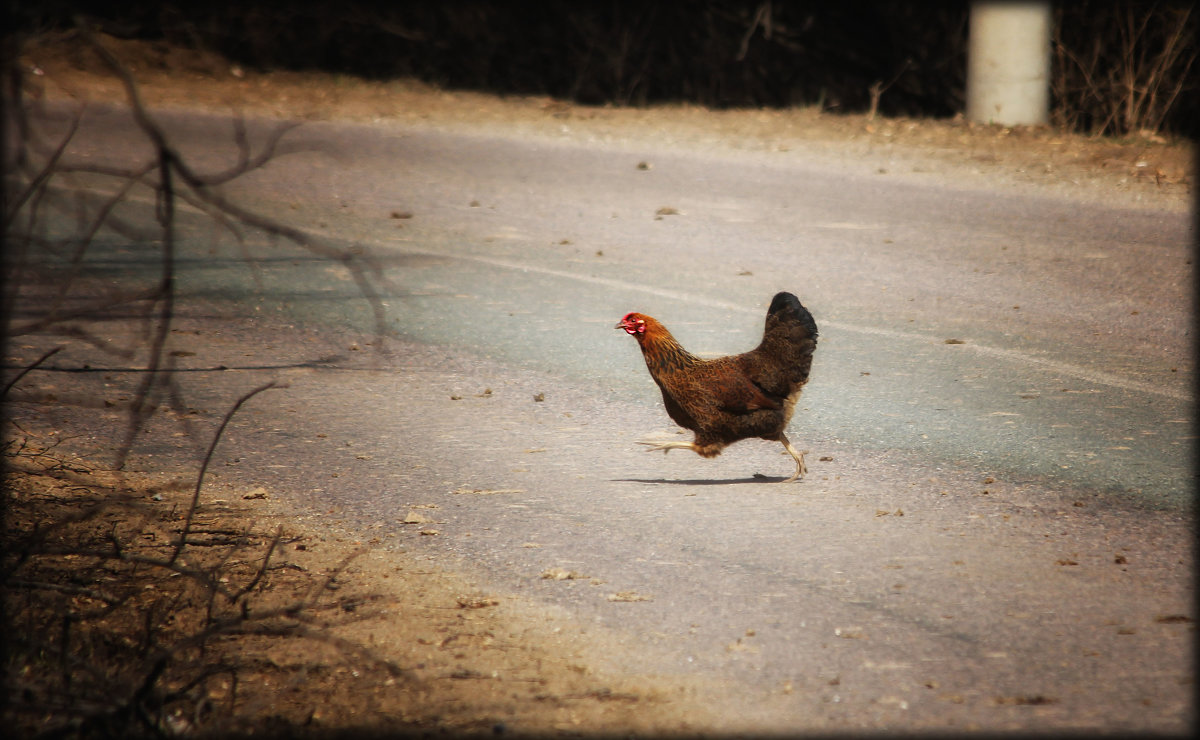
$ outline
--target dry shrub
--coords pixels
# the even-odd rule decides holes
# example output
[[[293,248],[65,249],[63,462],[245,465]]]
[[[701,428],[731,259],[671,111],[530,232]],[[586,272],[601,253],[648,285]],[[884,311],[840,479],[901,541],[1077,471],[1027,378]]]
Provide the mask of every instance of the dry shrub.
[[[205,472],[227,423],[243,404],[275,384],[262,385],[235,401],[213,436],[190,493],[169,509],[132,493],[122,466],[160,404],[181,412],[188,410],[166,342],[176,315],[176,248],[181,229],[175,210],[180,199],[198,209],[241,242],[247,230],[266,234],[345,268],[370,306],[382,333],[381,270],[362,249],[346,250],[250,211],[224,195],[220,186],[270,163],[291,125],[277,127],[254,147],[240,119],[232,125],[239,161],[221,172],[199,172],[190,165],[143,103],[132,74],[83,27],[76,32],[124,84],[134,124],[154,153],[125,167],[100,165],[73,158],[71,145],[84,117],[80,110],[59,137],[38,130],[28,113],[35,108],[9,45],[2,60],[7,132],[4,214],[3,329],[6,337],[27,337],[30,342],[62,341],[5,383],[0,401],[30,372],[71,343],[82,343],[141,366],[124,434],[114,435],[118,446],[114,470],[98,472],[55,451],[54,446],[10,421],[3,429],[5,474],[0,585],[5,595],[5,732],[18,736],[129,737],[246,730],[248,696],[238,689],[267,657],[273,640],[302,638],[374,661],[364,650],[330,635],[328,624],[364,616],[356,600],[332,594],[333,575],[301,574],[277,558],[286,536],[243,524],[240,513],[213,513],[200,500]],[[160,271],[149,284],[104,291],[87,258],[103,238],[157,252]],[[114,348],[96,327],[115,320],[141,328],[128,346]],[[152,220],[130,219],[121,207],[148,192],[155,206]],[[50,295],[30,293],[30,283],[50,284]]]
[[[1115,3],[1074,3],[1057,9],[1054,41],[1053,122],[1062,128],[1101,135],[1122,135],[1167,130],[1196,134],[1197,95],[1200,87],[1192,74],[1200,49],[1197,44],[1200,23],[1190,3],[1144,3],[1127,0]]]
[[[259,705],[256,688],[264,671],[275,667],[273,649],[278,641],[302,639],[336,648],[333,655],[381,666],[397,677],[400,670],[329,634],[328,626],[369,616],[361,606],[370,599],[334,590],[337,574],[310,574],[278,557],[289,537],[246,522],[245,513],[219,503],[205,505],[180,484],[140,482],[131,489],[129,477],[90,468],[19,432],[6,443],[5,505],[10,517],[1,537],[0,584],[5,594],[7,729],[20,737],[134,737],[263,730],[272,708]],[[310,647],[308,652],[315,660],[321,651]]]

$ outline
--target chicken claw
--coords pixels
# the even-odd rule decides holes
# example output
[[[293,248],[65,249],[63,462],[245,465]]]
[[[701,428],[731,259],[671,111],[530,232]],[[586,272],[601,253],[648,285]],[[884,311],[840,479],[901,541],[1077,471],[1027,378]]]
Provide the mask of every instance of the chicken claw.
[[[697,446],[692,442],[674,441],[659,442],[655,441],[639,441],[636,443],[650,447],[647,451],[652,452],[661,450],[665,454],[672,449],[690,449],[697,452]]]

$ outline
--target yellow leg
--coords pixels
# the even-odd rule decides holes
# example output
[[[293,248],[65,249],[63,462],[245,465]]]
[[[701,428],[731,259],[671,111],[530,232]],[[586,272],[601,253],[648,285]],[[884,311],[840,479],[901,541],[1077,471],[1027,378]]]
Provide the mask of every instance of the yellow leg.
[[[781,482],[792,482],[802,478],[807,472],[806,466],[804,460],[804,453],[796,450],[784,434],[780,434],[780,440],[789,454],[792,456],[796,463],[796,471],[791,477]]]

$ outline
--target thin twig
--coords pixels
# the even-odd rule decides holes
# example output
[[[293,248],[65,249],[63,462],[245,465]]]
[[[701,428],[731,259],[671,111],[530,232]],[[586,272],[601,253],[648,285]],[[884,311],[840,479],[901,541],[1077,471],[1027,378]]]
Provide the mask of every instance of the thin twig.
[[[69,129],[44,165],[26,188],[14,199],[10,208],[4,215],[4,227],[7,231],[8,226],[31,196],[42,188],[45,183],[55,174],[59,162],[78,130],[83,114],[83,108],[80,108],[73,118]]]
[[[263,557],[261,565],[251,580],[243,587],[233,594],[231,601],[235,602],[254,589],[258,584],[267,571],[270,564],[273,553],[279,545],[283,537],[283,530],[281,525],[271,540]]]
[[[256,395],[271,388],[282,388],[287,386],[277,384],[271,381],[252,390],[238,399],[232,407],[227,411],[214,435],[203,459],[193,492],[192,499],[185,515],[185,519],[178,543],[168,562],[175,563],[181,553],[187,538],[194,515],[198,507],[200,494],[206,472],[211,461],[216,447],[226,427],[241,406]]]
[[[869,86],[870,102],[870,106],[867,117],[868,121],[873,121],[877,113],[882,93],[895,84],[908,69],[912,62],[912,59],[906,59],[896,74],[887,84],[883,84],[882,81],[876,81]]]
[[[25,368],[12,379],[8,383],[0,394],[0,400],[6,398],[11,389],[26,375],[54,355],[63,350],[65,346],[61,345],[46,352],[31,364]]]
[[[176,272],[175,267],[174,216],[175,202],[172,177],[174,152],[167,147],[164,139],[160,143],[158,154],[160,181],[157,214],[162,230],[162,269],[159,292],[161,304],[147,362],[148,372],[139,384],[130,407],[130,420],[125,441],[118,450],[116,467],[122,470],[138,433],[153,411],[153,406],[147,404],[151,389],[159,378],[159,369],[165,355],[165,348],[174,314]]]
[[[123,602],[124,598],[98,590],[75,585],[43,582],[16,580],[5,580],[5,588],[35,591],[52,591],[77,596],[82,596],[111,605]]]

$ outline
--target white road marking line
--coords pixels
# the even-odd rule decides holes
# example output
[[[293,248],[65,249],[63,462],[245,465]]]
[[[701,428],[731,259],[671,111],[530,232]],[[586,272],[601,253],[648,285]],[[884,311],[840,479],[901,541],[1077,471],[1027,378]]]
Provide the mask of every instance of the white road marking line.
[[[1038,357],[1019,351],[971,343],[954,346],[956,351],[965,350],[1006,360],[1018,364],[1032,365],[1080,380],[1129,391],[1161,396],[1183,401],[1190,400],[1191,395],[1186,392],[1120,377],[1112,374],[1068,363]],[[757,314],[764,310],[758,307],[750,308],[740,304],[617,279],[583,274],[496,258],[468,255],[453,255],[454,257],[519,271],[532,272],[588,283],[644,293],[683,302],[737,312]],[[920,343],[928,343],[936,340],[920,334],[825,320],[821,325],[846,331]]]

